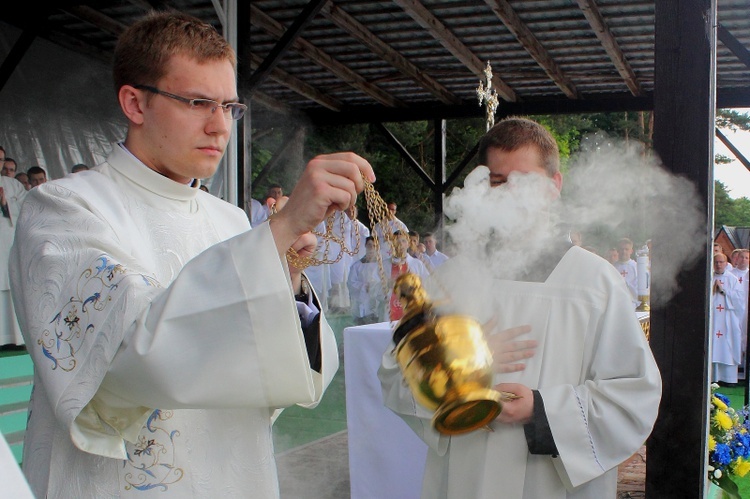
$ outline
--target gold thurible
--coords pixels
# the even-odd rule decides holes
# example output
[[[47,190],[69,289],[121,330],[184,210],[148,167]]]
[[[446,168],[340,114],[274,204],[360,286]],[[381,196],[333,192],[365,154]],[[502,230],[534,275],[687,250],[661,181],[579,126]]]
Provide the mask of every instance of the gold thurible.
[[[479,323],[471,317],[462,315],[438,315],[430,302],[418,276],[414,274],[405,274],[398,277],[393,290],[402,303],[405,313],[394,329],[395,357],[403,375],[416,401],[428,409],[435,411],[432,421],[433,427],[442,434],[455,435],[469,432],[486,426],[495,419],[502,409],[503,394],[493,389],[492,354],[485,340],[483,331]]]

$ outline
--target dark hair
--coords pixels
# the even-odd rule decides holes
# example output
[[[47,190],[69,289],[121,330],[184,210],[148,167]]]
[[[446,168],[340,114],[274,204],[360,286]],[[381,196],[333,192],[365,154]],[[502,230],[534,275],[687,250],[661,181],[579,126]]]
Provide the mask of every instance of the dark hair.
[[[39,166],[32,166],[26,172],[29,176],[33,174],[37,174],[41,173],[45,175],[45,179],[47,175],[45,170]]]
[[[544,168],[549,176],[556,174],[560,169],[559,152],[557,143],[549,131],[537,122],[525,118],[515,117],[509,117],[502,120],[491,128],[481,139],[477,155],[479,164],[486,165],[488,161],[488,150],[494,148],[500,149],[507,152],[511,152],[527,146],[535,146],[540,153]]]
[[[168,60],[179,53],[201,62],[220,60],[228,60],[236,69],[236,57],[234,51],[225,38],[212,26],[195,17],[175,11],[152,11],[127,28],[120,36],[114,51],[113,78],[116,93],[124,85],[155,85],[166,73]]]

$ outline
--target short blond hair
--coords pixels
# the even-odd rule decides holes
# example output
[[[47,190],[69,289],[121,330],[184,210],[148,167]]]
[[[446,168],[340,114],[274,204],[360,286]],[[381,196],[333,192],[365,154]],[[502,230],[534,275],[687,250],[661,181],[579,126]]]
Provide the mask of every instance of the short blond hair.
[[[550,178],[560,171],[559,149],[556,141],[549,131],[542,125],[530,119],[519,117],[509,117],[502,120],[487,131],[480,141],[477,155],[479,164],[486,165],[488,161],[488,150],[495,148],[508,152],[514,151],[524,147],[531,146],[536,147],[540,154],[544,168]]]
[[[227,60],[236,69],[236,54],[225,38],[212,26],[195,17],[175,11],[152,11],[125,30],[119,38],[114,51],[113,78],[116,93],[124,85],[154,85],[166,74],[168,61],[175,55],[182,54],[201,62],[220,60]]]

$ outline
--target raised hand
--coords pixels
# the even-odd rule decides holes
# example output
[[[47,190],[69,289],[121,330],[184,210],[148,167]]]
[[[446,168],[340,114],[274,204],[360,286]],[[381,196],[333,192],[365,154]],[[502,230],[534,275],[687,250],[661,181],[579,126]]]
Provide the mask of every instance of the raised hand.
[[[364,190],[363,174],[369,182],[374,182],[375,178],[372,168],[367,160],[351,152],[342,152],[315,157],[309,162],[285,204],[269,221],[279,253],[284,254],[300,236],[310,231],[335,210],[345,211],[356,202],[356,195]]]

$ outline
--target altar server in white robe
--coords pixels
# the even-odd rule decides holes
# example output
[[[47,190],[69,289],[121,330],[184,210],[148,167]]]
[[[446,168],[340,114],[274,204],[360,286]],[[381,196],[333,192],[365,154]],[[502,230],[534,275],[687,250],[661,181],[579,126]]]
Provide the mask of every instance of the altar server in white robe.
[[[618,260],[614,263],[615,269],[619,272],[626,283],[631,296],[634,309],[639,305],[640,301],[638,300],[637,287],[638,278],[637,275],[637,263],[631,258],[633,251],[633,242],[627,238],[622,238],[618,243]]]
[[[22,183],[12,177],[6,176],[0,176],[0,305],[0,345],[23,345],[24,341],[18,323],[11,296],[8,270],[10,250],[14,240],[16,227],[21,205],[27,193]]]
[[[715,253],[713,257],[714,265],[714,278],[712,288],[712,303],[713,309],[712,332],[712,382],[738,383],[738,370],[741,360],[741,329],[738,316],[741,310],[745,296],[741,285],[736,277],[727,268],[728,257],[722,253]]]
[[[437,239],[433,233],[425,233],[423,240],[426,250],[424,254],[431,262],[433,269],[437,268],[448,260],[449,257],[437,249]]]
[[[617,466],[630,457],[643,445],[655,422],[661,394],[660,374],[644,335],[633,312],[629,293],[621,277],[606,260],[569,243],[554,245],[533,269],[526,282],[504,280],[494,276],[485,268],[468,267],[462,264],[474,260],[455,256],[431,276],[430,295],[437,300],[441,289],[451,301],[451,313],[468,313],[487,327],[496,367],[495,388],[518,395],[519,399],[504,402],[501,414],[485,429],[452,436],[441,435],[431,427],[432,412],[415,402],[392,354],[393,343],[384,354],[379,372],[385,404],[406,421],[429,446],[422,492],[422,498],[523,499],[615,499],[617,484]],[[488,184],[502,189],[510,174],[545,175],[551,180],[548,192],[558,192],[562,184],[556,142],[543,127],[527,119],[507,118],[490,130],[480,144],[479,163],[488,167]],[[468,293],[455,293],[456,283],[468,283]]]
[[[351,305],[347,283],[350,268],[353,256],[345,251],[353,252],[354,248],[352,236],[353,228],[352,219],[343,212],[336,212],[333,217],[331,228],[333,235],[343,241],[347,250],[343,251],[341,245],[335,241],[328,241],[328,258],[334,261],[341,252],[341,258],[333,263],[328,264],[331,282],[331,288],[328,302],[329,312],[342,313],[348,313]]]
[[[365,245],[366,253],[364,257],[356,261],[351,265],[348,280],[348,286],[351,299],[351,314],[356,324],[360,325],[380,322],[384,316],[386,294],[380,273],[380,268],[376,256],[376,251],[373,237],[367,237]]]
[[[744,294],[744,296],[740,304],[741,309],[737,315],[741,330],[742,356],[742,361],[741,365],[744,366],[747,346],[748,310],[748,295],[750,292],[750,279],[748,279],[750,268],[750,251],[747,249],[737,249],[732,252],[737,254],[735,256],[736,266],[729,271],[738,279]]]
[[[106,161],[93,169],[33,188],[24,204],[12,253],[12,290],[22,329],[36,368],[22,466],[35,495],[41,498],[147,497],[204,498],[273,498],[279,495],[271,432],[272,419],[277,410],[294,404],[314,408],[339,365],[334,336],[324,317],[318,314],[311,290],[306,295],[301,271],[287,265],[285,254],[291,246],[303,256],[311,254],[316,239],[309,231],[334,209],[346,209],[363,189],[362,175],[375,180],[368,162],[351,152],[319,156],[309,162],[287,203],[269,222],[251,230],[245,212],[200,190],[196,179],[212,177],[226,147],[233,124],[246,107],[237,102],[234,51],[213,27],[183,13],[152,13],[124,30],[114,52],[114,77],[119,103],[129,123],[126,141],[115,145]]]
[[[391,246],[392,235],[396,232],[402,232],[408,235],[408,226],[394,215],[397,210],[396,203],[388,203],[387,207],[392,218],[383,223],[379,222],[374,225],[373,230],[373,236],[378,238],[380,251],[382,259],[386,259],[391,257],[393,253],[393,249]]]

